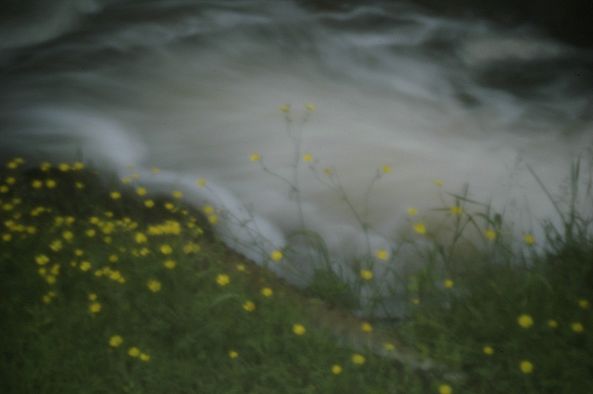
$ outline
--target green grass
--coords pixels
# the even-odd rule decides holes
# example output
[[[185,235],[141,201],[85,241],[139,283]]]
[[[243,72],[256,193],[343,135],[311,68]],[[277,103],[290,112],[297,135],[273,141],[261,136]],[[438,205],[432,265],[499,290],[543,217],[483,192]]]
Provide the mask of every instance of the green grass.
[[[171,196],[138,196],[133,187],[87,169],[62,171],[54,167],[46,171],[12,162],[0,172],[0,245],[0,393],[447,393],[441,385],[448,384],[454,393],[590,393],[593,374],[593,323],[591,303],[593,299],[593,244],[588,221],[573,219],[570,241],[557,236],[563,232],[549,231],[555,246],[549,251],[512,247],[495,215],[470,214],[470,203],[458,198],[465,211],[448,222],[452,236],[447,242],[432,237],[430,226],[424,237],[429,246],[419,246],[411,238],[402,243],[415,248],[427,267],[404,279],[410,306],[409,317],[400,321],[373,321],[373,333],[362,333],[359,320],[348,313],[347,308],[357,306],[356,293],[348,289],[336,274],[319,270],[309,289],[298,290],[224,247],[211,230],[207,216]],[[495,240],[482,239],[470,248],[458,246],[465,228],[477,226],[481,218],[499,234]],[[422,372],[401,359],[418,353],[438,366]],[[150,228],[170,221],[165,234],[151,234]],[[149,361],[127,355],[130,347],[138,347]],[[518,365],[526,359],[535,367],[531,373],[523,373]],[[522,328],[517,318],[528,314],[534,324]],[[363,354],[366,363],[356,366],[352,361],[353,354]],[[118,347],[109,346],[113,335],[120,335],[124,342]],[[293,324],[302,324],[306,329],[304,336],[293,333]],[[222,287],[216,280],[220,274],[228,275],[230,283]],[[162,285],[156,293],[149,289],[148,282],[155,279]],[[395,344],[393,352],[381,348],[387,339]],[[255,311],[246,311],[243,305],[248,301],[255,303]],[[344,369],[338,376],[330,371],[335,363]],[[266,286],[274,291],[268,298],[260,292]],[[138,243],[137,232],[146,235],[147,242]],[[36,260],[42,254],[50,261],[41,265]],[[166,260],[176,261],[173,270],[164,266]],[[94,302],[101,304],[96,314],[89,309]],[[47,188],[47,179],[56,180],[56,188]],[[111,191],[121,191],[120,199],[112,199]],[[163,254],[162,245],[171,246],[171,254]],[[146,199],[154,200],[154,208],[145,207]],[[32,187],[35,180],[44,181],[41,188]],[[493,354],[484,354],[484,346],[491,346]],[[228,357],[230,350],[239,353],[237,358]],[[549,327],[549,320],[555,320],[558,327]],[[443,287],[443,278],[452,281]]]
[[[243,261],[210,236],[201,214],[164,197],[156,198],[154,208],[146,208],[140,198],[121,185],[102,181],[88,171],[62,172],[55,170],[44,172],[35,169],[24,171],[4,171],[1,179],[6,188],[2,196],[3,241],[0,259],[1,296],[0,307],[0,384],[2,393],[235,393],[394,392],[423,392],[434,382],[416,373],[408,373],[393,362],[366,354],[366,363],[360,367],[351,362],[353,350],[337,347],[330,331],[315,328],[315,316],[309,314],[305,297],[248,261]],[[178,222],[182,229],[179,234],[150,235],[147,228],[167,220]],[[127,355],[128,349],[134,346],[151,357],[147,362]],[[34,179],[58,181],[54,189],[31,187]],[[91,293],[96,295],[102,309],[96,314],[89,310]],[[109,338],[114,335],[121,335],[125,341],[117,348],[109,347]],[[162,284],[159,292],[151,292],[146,283],[154,278]],[[307,331],[302,337],[292,333],[293,324],[303,324]],[[200,251],[187,254],[183,250],[188,243],[200,244]],[[221,287],[216,280],[219,274],[228,274],[231,283]],[[138,231],[146,234],[149,242],[138,244],[135,235]],[[109,193],[117,188],[123,191],[121,200],[113,200]],[[116,270],[126,279],[123,284],[109,278]],[[256,309],[249,313],[242,306],[248,299],[255,303]],[[38,205],[49,210],[35,217],[29,214]],[[336,376],[329,370],[333,364],[341,364],[343,372]],[[52,267],[59,267],[59,273],[54,270],[55,283],[49,284],[47,279]],[[35,262],[38,255],[46,255],[50,261],[42,266]],[[274,293],[270,298],[261,294],[262,287],[270,287]],[[163,245],[171,246],[173,253],[165,256],[159,248]],[[170,259],[176,262],[174,270],[164,267],[163,262]],[[63,246],[55,252],[49,245],[59,239]],[[83,261],[92,263],[92,269],[81,271]],[[42,300],[50,291],[55,295],[48,304]],[[65,231],[74,234],[72,241],[64,239]],[[232,349],[239,354],[234,360],[228,356]],[[96,230],[94,238],[85,234],[88,229]],[[82,191],[75,187],[75,182],[84,182]],[[173,202],[173,209],[163,208],[166,202]],[[117,263],[108,261],[113,254],[118,257]],[[37,230],[33,235],[26,231],[32,226]],[[73,224],[67,224],[67,217],[75,218]],[[143,247],[148,251],[146,257],[140,254]]]

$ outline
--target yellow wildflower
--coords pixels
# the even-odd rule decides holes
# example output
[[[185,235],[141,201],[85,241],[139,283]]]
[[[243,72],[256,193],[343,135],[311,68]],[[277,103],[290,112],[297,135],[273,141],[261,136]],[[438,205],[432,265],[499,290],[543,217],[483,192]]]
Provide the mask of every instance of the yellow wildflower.
[[[40,180],[33,180],[31,184],[33,188],[38,189],[42,188],[43,186],[43,182]]]
[[[240,272],[245,272],[246,270],[246,268],[244,264],[237,264],[236,266],[236,270]]]
[[[493,354],[494,353],[494,349],[491,346],[487,345],[482,348],[484,354],[489,356]]]
[[[175,268],[176,266],[176,262],[174,260],[168,259],[170,260],[167,260],[163,263],[164,267],[171,270]]]
[[[272,289],[268,287],[265,287],[261,289],[261,294],[265,297],[271,297],[273,295],[273,291]]]
[[[183,197],[183,193],[180,191],[173,191],[172,194],[173,197],[177,199],[181,199]]]
[[[523,240],[526,245],[531,246],[535,244],[536,242],[534,235],[529,233],[524,235]]]
[[[369,281],[373,279],[373,272],[370,270],[366,270],[364,269],[360,271],[360,275],[362,279]]]
[[[77,181],[76,183],[75,181],[75,187],[80,190],[83,189],[84,189],[85,186],[83,182],[81,182]]]
[[[337,375],[341,374],[343,369],[342,368],[339,364],[334,364],[333,366],[332,364],[331,370],[332,374]]]
[[[196,185],[201,188],[205,187],[207,183],[206,179],[202,178],[198,178],[196,181]]]
[[[414,231],[419,234],[422,235],[426,234],[426,228],[424,224],[422,223],[415,223],[413,226]]]
[[[485,231],[485,236],[488,240],[493,241],[496,239],[497,235],[496,231],[490,228]]]
[[[230,278],[228,275],[224,274],[218,274],[216,278],[216,282],[220,287],[225,286],[229,284],[230,282]]]
[[[150,208],[154,207],[154,201],[149,199],[147,200],[145,200],[144,203],[145,207]]]
[[[272,260],[275,262],[279,262],[283,257],[283,253],[279,250],[274,250],[273,252],[272,250],[271,256],[270,254]]]
[[[72,166],[72,169],[78,171],[83,170],[85,168],[85,164],[79,161],[75,162],[74,162]]]
[[[123,342],[123,338],[119,335],[114,335],[110,337],[109,342],[109,346],[115,348],[119,347]]]
[[[316,110],[316,108],[315,104],[311,103],[306,103],[305,105],[305,109],[309,112],[315,112]]]
[[[517,319],[518,324],[523,328],[528,329],[526,328],[530,328],[533,324],[533,320],[531,316],[527,314],[521,314]]]
[[[383,345],[384,349],[389,352],[393,352],[395,349],[395,345],[393,343],[389,342],[385,342]]]
[[[95,301],[99,298],[98,297],[96,293],[89,293],[88,296],[88,300],[91,301]]]
[[[528,360],[524,360],[520,362],[519,367],[522,373],[526,374],[530,374],[532,373],[534,369],[534,365],[529,361]]]
[[[578,304],[580,308],[585,310],[590,308],[590,304],[588,300],[584,299],[580,299],[579,301],[578,299]]]
[[[392,172],[392,169],[390,165],[384,165],[382,168],[383,173],[388,174]]]
[[[51,179],[47,179],[49,180],[46,180],[46,186],[48,189],[52,189],[56,187],[57,184],[55,180]]]
[[[131,347],[130,349],[129,347],[128,354],[129,356],[135,358],[139,357],[141,353],[140,349],[136,347]]]
[[[89,311],[92,313],[96,314],[100,312],[102,308],[101,304],[98,302],[92,302],[89,306]]]
[[[145,243],[149,240],[148,239],[145,234],[141,233],[142,232],[137,232],[135,235],[135,242],[139,244]]]
[[[450,289],[453,288],[454,284],[454,281],[450,279],[446,279],[443,281],[443,285],[446,289]]]
[[[52,251],[57,252],[61,250],[63,246],[62,242],[59,240],[55,240],[51,242],[49,246]]]
[[[47,162],[42,162],[40,165],[40,167],[41,171],[46,172],[48,172],[49,171],[51,167],[51,163]]]
[[[96,230],[92,229],[89,229],[85,231],[86,236],[90,238],[94,237],[96,234]]]
[[[249,312],[253,312],[256,308],[256,307],[255,303],[249,300],[248,300],[244,302],[242,306],[245,311]]]
[[[366,358],[362,355],[357,353],[354,353],[351,358],[351,361],[356,365],[362,365],[366,362]]]
[[[375,257],[380,260],[385,261],[389,259],[389,253],[387,250],[383,249],[380,249],[375,252]]]
[[[455,205],[450,207],[450,213],[455,216],[457,216],[461,215],[463,211],[462,207]]]
[[[361,331],[362,331],[366,333],[371,333],[373,330],[373,328],[371,324],[367,322],[363,322],[361,325]]]
[[[187,242],[183,247],[183,252],[186,254],[190,254],[199,252],[201,250],[201,246],[198,244],[191,242]]]
[[[119,271],[114,271],[109,274],[109,278],[114,281],[120,282],[124,279],[122,275]]]
[[[441,384],[440,386],[439,384],[438,390],[439,394],[452,394],[453,392],[453,391],[450,385],[446,384]]]
[[[250,160],[253,162],[257,162],[261,160],[261,155],[259,153],[255,152],[250,155]]]
[[[110,197],[114,200],[119,200],[121,197],[121,193],[117,191],[113,191],[110,193]]]
[[[434,180],[433,181],[433,182],[436,186],[440,188],[441,187],[445,184],[444,183],[441,179],[436,179]]]
[[[300,336],[304,335],[306,333],[306,329],[304,325],[297,323],[292,325],[292,330],[295,335]]]
[[[173,251],[172,247],[171,246],[167,244],[164,244],[160,246],[160,250],[162,254],[166,255],[170,255]]]
[[[303,161],[307,163],[309,163],[313,161],[313,157],[312,154],[308,153],[305,153],[303,157]]]
[[[41,266],[46,265],[51,260],[45,255],[37,255],[35,259],[36,263]]]
[[[209,223],[214,225],[215,224],[218,222],[218,216],[214,214],[210,215],[208,215],[208,219]]]
[[[576,333],[581,333],[584,331],[584,327],[582,323],[578,322],[574,322],[572,323],[571,324],[571,330]]]
[[[161,170],[157,167],[152,167],[151,170],[152,174],[156,175],[156,174],[160,173]]]
[[[63,238],[67,241],[71,241],[74,237],[74,234],[70,231],[66,231],[62,233]]]
[[[418,210],[415,208],[408,208],[407,210],[407,214],[411,217],[413,217],[417,215],[418,214]]]
[[[141,353],[139,356],[139,359],[144,362],[149,362],[151,360],[151,356],[145,353]]]
[[[284,104],[280,106],[279,105],[279,110],[284,113],[289,113],[290,111],[290,105],[288,104]]]
[[[86,272],[90,270],[91,268],[91,263],[87,261],[82,261],[84,262],[81,262],[79,267],[81,271]]]
[[[230,359],[234,359],[238,358],[239,354],[237,351],[233,350],[229,350],[228,353],[228,355]]]
[[[136,192],[139,196],[143,196],[146,195],[147,191],[146,188],[142,187],[138,187],[136,188]]]
[[[117,255],[113,254],[108,257],[108,261],[111,263],[116,263],[119,259],[119,257]]]
[[[58,165],[58,169],[63,172],[68,172],[70,169],[70,165],[67,163],[61,163]]]
[[[154,279],[150,279],[147,283],[147,285],[148,289],[154,293],[158,292],[160,291],[162,286],[161,284],[158,280]]]

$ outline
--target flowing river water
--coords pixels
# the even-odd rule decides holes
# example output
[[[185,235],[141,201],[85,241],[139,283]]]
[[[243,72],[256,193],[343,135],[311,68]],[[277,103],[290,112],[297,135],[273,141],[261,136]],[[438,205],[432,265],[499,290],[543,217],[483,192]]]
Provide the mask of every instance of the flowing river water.
[[[322,236],[334,256],[332,263],[346,273],[349,260],[366,252],[367,242],[351,210],[339,195],[314,177],[313,165],[323,180],[323,169],[331,167],[358,213],[368,204],[369,240],[372,248],[397,249],[396,235],[409,226],[405,211],[412,206],[430,223],[428,209],[442,207],[439,195],[446,191],[458,193],[468,183],[471,198],[510,211],[519,231],[536,231],[538,220],[554,216],[553,207],[525,165],[531,166],[550,190],[556,191],[563,184],[572,160],[593,144],[593,53],[547,38],[530,26],[504,28],[485,21],[439,17],[405,2],[373,1],[332,8],[311,7],[296,1],[161,1],[35,1],[0,27],[0,134],[2,152],[60,160],[83,159],[125,177],[136,171],[151,191],[182,190],[188,201],[221,209],[219,229],[231,247],[261,263],[270,250],[285,247],[287,236],[300,226],[295,195],[285,182],[249,159],[253,152],[261,154],[266,167],[292,180],[295,146],[287,134],[285,114],[277,108],[288,103],[293,127],[302,127],[301,153],[310,153],[315,161],[300,164],[298,177],[303,217],[306,226]],[[312,271],[303,257],[287,268],[275,264],[273,268],[296,283],[305,284]],[[366,194],[375,174],[387,165],[393,170],[374,183],[372,193]],[[207,187],[196,186],[197,178],[207,179]],[[317,107],[313,113],[304,108],[309,102]],[[433,184],[436,178],[445,185],[440,189]],[[150,171],[156,166],[162,170],[158,175]]]

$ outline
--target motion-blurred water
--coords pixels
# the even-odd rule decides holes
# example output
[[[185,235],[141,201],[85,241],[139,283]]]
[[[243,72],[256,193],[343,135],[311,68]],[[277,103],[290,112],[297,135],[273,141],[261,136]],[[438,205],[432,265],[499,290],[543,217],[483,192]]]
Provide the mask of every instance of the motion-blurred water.
[[[394,170],[376,183],[370,198],[369,219],[376,231],[370,236],[373,247],[393,247],[393,235],[406,224],[405,209],[416,206],[421,212],[441,206],[433,179],[443,179],[445,190],[457,192],[468,182],[472,198],[510,209],[517,206],[513,218],[522,230],[529,230],[540,218],[553,216],[552,207],[524,166],[530,164],[551,190],[557,190],[567,173],[571,160],[593,143],[592,102],[593,54],[545,38],[530,27],[504,29],[480,20],[457,20],[428,14],[404,3],[378,1],[326,10],[291,1],[90,1],[35,1],[0,27],[0,130],[3,150],[59,159],[74,159],[81,151],[84,158],[124,175],[136,170],[153,189],[184,188],[187,197],[198,203],[209,202],[230,210],[237,218],[255,218],[247,224],[271,241],[265,248],[282,247],[287,233],[299,226],[294,202],[286,185],[249,161],[251,152],[260,152],[269,167],[290,178],[293,150],[279,105],[290,103],[295,125],[305,116],[304,103],[314,103],[317,108],[303,127],[303,151],[315,156],[317,168],[334,167],[357,208],[362,209],[365,192],[377,169],[389,164]],[[338,259],[365,252],[361,231],[348,208],[302,164],[300,175],[306,225],[324,236]],[[248,243],[251,236],[223,220],[221,227]],[[234,242],[233,246],[257,260],[262,256]],[[193,183],[199,177],[207,178],[209,187],[201,190]],[[153,176],[148,169],[158,166],[163,172]]]

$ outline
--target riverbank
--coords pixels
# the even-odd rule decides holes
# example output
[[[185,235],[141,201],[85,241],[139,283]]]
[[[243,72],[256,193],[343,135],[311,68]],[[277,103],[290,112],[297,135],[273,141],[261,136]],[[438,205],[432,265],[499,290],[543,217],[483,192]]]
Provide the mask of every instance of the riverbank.
[[[533,247],[540,240],[524,237],[525,248],[518,253],[509,248],[503,233],[493,230],[486,235],[488,243],[470,258],[448,249],[450,259],[443,259],[438,245],[417,249],[427,268],[406,279],[410,316],[402,321],[368,321],[354,317],[343,305],[343,290],[331,275],[308,289],[296,289],[224,247],[211,230],[217,225],[217,215],[207,206],[196,211],[177,190],[155,196],[133,177],[121,180],[87,169],[83,162],[39,165],[14,158],[5,164],[0,180],[2,228],[0,324],[2,328],[0,386],[5,393],[131,392],[136,393],[188,392],[211,393],[367,393],[378,392],[427,393],[475,392],[492,393],[587,393],[593,364],[588,355],[593,350],[592,315],[593,244],[587,223],[576,220],[571,238],[556,237],[553,252],[537,253]],[[458,207],[449,213],[458,225],[471,214]],[[284,250],[277,250],[269,264],[284,264]],[[445,269],[445,281],[438,279]]]

